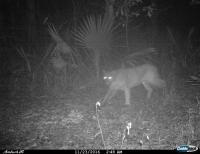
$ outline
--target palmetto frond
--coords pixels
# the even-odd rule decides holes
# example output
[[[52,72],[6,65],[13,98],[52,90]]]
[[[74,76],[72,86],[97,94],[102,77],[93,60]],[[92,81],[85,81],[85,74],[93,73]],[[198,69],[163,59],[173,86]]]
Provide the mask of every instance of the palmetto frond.
[[[72,51],[71,47],[62,39],[57,30],[54,26],[55,25],[48,25],[48,31],[53,40],[57,43],[56,44],[55,49],[54,47],[55,52],[61,52],[65,54],[68,54],[66,53],[70,54]]]
[[[82,24],[76,32],[74,32],[75,39],[76,39],[81,46],[90,49],[100,51],[100,50],[109,49],[111,45],[112,37],[112,33],[114,29],[113,26],[113,20],[111,19],[99,17],[98,18],[94,16],[90,16],[90,17],[85,18],[82,23]]]

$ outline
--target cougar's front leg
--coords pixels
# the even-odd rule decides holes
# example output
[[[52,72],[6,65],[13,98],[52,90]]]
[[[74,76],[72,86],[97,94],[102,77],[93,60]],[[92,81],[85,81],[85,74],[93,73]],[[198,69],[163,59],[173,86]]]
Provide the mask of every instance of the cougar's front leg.
[[[109,101],[113,96],[114,98],[115,93],[116,95],[116,90],[112,89],[109,89],[103,100],[103,104],[105,101]]]
[[[150,85],[146,82],[144,82],[142,83],[144,87],[147,91],[147,99],[150,99],[152,94],[153,90]]]

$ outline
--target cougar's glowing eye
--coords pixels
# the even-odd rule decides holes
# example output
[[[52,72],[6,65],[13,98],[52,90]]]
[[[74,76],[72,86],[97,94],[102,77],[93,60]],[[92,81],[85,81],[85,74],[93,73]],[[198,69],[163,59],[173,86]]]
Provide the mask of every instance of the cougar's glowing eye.
[[[106,75],[103,79],[105,79],[103,80],[107,79]]]
[[[110,76],[107,78],[110,80],[113,78]]]

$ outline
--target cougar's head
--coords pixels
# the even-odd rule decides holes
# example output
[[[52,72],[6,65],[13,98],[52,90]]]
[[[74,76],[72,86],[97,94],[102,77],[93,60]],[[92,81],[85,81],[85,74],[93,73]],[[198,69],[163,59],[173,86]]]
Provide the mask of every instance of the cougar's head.
[[[112,73],[106,72],[104,70],[103,74],[104,73],[103,79],[107,85],[110,85],[113,80],[113,78]]]

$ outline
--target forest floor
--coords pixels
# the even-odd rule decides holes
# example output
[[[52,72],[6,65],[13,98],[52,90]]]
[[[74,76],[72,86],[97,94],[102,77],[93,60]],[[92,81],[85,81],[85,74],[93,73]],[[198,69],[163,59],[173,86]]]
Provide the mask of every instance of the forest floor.
[[[120,92],[109,102],[101,106],[95,104],[105,93],[107,89],[94,87],[77,90],[66,94],[66,96],[61,98],[53,98],[45,96],[41,97],[18,97],[1,100],[0,107],[1,124],[0,129],[0,149],[175,149],[181,145],[193,145],[200,148],[200,100],[198,91],[198,87],[183,88],[172,90],[166,94],[155,90],[151,99],[147,100],[144,88],[139,86],[132,90],[131,106],[125,105],[124,93]]]

